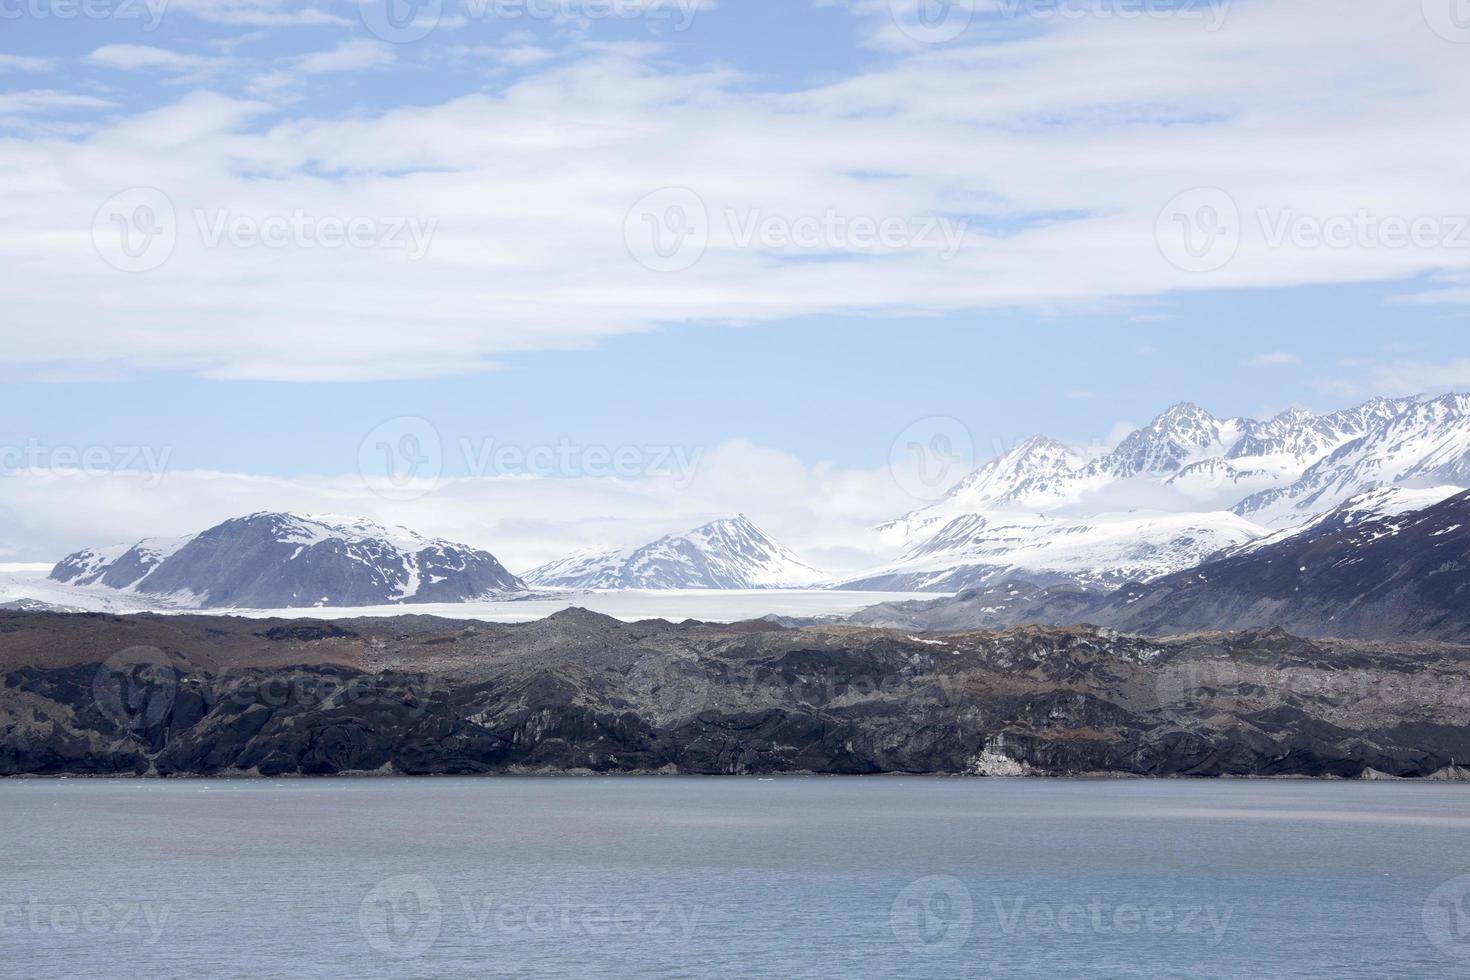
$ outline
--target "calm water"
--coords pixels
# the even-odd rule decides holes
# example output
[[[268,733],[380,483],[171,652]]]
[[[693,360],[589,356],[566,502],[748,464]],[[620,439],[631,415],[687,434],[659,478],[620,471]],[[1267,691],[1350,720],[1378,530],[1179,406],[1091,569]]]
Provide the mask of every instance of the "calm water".
[[[222,976],[811,977],[1438,977],[1470,974],[1470,861],[1470,787],[1451,785],[874,779],[621,779],[334,780],[275,782],[0,781],[0,975],[22,977]]]

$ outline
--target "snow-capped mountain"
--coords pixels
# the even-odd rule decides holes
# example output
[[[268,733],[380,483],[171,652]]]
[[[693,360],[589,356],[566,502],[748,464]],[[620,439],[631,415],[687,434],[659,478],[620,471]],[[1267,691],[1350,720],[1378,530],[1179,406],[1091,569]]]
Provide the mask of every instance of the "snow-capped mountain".
[[[1470,631],[1470,491],[1435,499],[1442,491],[1383,488],[1349,500],[1303,528],[1277,534],[1188,569],[1143,584],[1131,583],[1111,592],[1081,591],[1069,586],[1040,587],[1024,583],[1006,583],[933,600],[879,603],[850,617],[852,623],[910,630],[1004,629],[1021,624],[1066,624],[1084,622],[1133,633],[1174,634],[1205,630],[1242,630],[1276,626],[1300,635],[1330,637],[1432,638],[1464,643]]]
[[[632,550],[580,553],[543,565],[525,574],[526,582],[545,587],[593,589],[732,589],[803,588],[818,585],[825,577],[778,543],[742,515],[715,521],[685,533],[669,535]]]
[[[274,608],[448,602],[522,590],[525,586],[488,552],[354,517],[259,513],[227,521],[197,534],[175,539],[145,539],[136,544],[84,550],[64,558],[51,572],[50,579],[78,586],[105,586],[135,594],[165,598],[174,604],[201,607]]]
[[[1068,583],[1093,588],[1113,588],[1130,581],[1143,581],[1193,566],[1219,551],[1240,546],[1265,534],[1265,530],[1231,513],[1124,513],[1072,519],[994,512],[956,517],[932,537],[920,543],[898,561],[840,584],[839,588],[880,591],[957,591],[1017,579],[1040,585]]]
[[[1384,403],[1401,409],[1377,422],[1308,468],[1299,479],[1282,487],[1255,493],[1236,506],[1235,512],[1259,523],[1286,528],[1303,522],[1365,492],[1387,486],[1422,488],[1446,485],[1470,487],[1470,395],[1452,394],[1428,400]]]
[[[1143,581],[1191,567],[1219,550],[1238,549],[1281,529],[1297,527],[1355,497],[1385,487],[1432,490],[1442,496],[1470,485],[1470,396],[1449,395],[1438,398],[1375,399],[1356,407],[1320,415],[1296,409],[1266,420],[1217,418],[1193,403],[1177,403],[1108,452],[1092,458],[1052,439],[1037,435],[985,464],[959,482],[943,500],[878,528],[887,541],[906,547],[901,559],[851,579],[849,587],[950,590],[1017,578],[1043,583],[1114,585],[1132,575]]]

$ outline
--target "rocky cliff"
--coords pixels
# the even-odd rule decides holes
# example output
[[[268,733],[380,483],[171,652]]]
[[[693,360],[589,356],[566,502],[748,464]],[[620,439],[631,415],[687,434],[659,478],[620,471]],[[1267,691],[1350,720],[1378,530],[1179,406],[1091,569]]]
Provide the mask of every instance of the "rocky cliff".
[[[578,609],[536,623],[501,625],[412,616],[338,621],[0,612],[0,774],[137,774],[141,775],[555,772],[1065,774],[1160,776],[1457,776],[1470,753],[1470,648],[1429,643],[1379,644],[1309,641],[1275,630],[1145,640],[1104,630],[1035,628],[925,635],[847,626],[790,628],[767,622],[725,625],[655,621],[626,624]]]

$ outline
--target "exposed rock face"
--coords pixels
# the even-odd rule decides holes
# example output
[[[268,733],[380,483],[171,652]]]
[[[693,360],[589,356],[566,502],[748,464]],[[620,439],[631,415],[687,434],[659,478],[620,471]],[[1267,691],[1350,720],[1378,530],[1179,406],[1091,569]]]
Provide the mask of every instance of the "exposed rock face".
[[[453,602],[525,588],[491,553],[355,518],[311,517],[281,513],[260,513],[227,521],[196,535],[175,539],[147,539],[127,548],[85,550],[64,558],[51,573],[51,579],[82,585],[101,585],[149,596],[168,597],[187,606],[271,608]]]
[[[765,622],[721,626],[657,621],[629,624],[575,609],[540,622],[507,626],[419,617],[322,621],[262,621],[221,617],[0,614],[0,773],[255,774],[564,772],[1064,774],[1453,777],[1470,754],[1470,649],[1433,644],[1378,645],[1310,642],[1277,630],[1150,640],[1093,629],[1029,629],[919,636],[842,626],[792,629]]]

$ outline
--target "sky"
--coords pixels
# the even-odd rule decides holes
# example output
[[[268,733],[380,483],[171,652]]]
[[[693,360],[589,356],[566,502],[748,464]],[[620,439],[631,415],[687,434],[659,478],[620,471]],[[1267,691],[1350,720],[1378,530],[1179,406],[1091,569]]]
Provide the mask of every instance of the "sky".
[[[1105,447],[1175,402],[1189,399],[1222,416],[1339,408],[1371,397],[1470,388],[1469,20],[1454,0],[719,0],[0,0],[0,371],[0,561],[48,561],[80,546],[187,532],[238,514],[271,508],[363,514],[491,548],[516,571],[576,548],[629,544],[742,511],[820,566],[843,571],[873,560],[872,525],[921,506],[970,467],[1038,431],[1084,447]],[[942,481],[914,478],[902,448],[939,439],[956,451]]]

